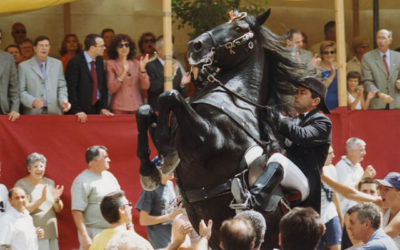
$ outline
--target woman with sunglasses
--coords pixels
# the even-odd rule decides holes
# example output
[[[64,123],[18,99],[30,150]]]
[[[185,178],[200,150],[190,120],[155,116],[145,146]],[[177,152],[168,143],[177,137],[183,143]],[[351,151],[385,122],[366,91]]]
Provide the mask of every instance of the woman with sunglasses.
[[[326,103],[328,108],[331,110],[338,107],[338,90],[337,73],[336,62],[335,64],[336,56],[336,49],[335,42],[329,41],[323,41],[320,47],[320,52],[322,59],[319,66],[321,73],[322,78],[322,82],[326,85],[327,89]]]
[[[150,85],[149,78],[146,71],[146,65],[148,61],[148,55],[138,61],[139,60],[134,59],[136,50],[135,44],[128,35],[123,34],[119,34],[114,37],[108,50],[108,53],[110,60],[107,60],[106,67],[107,65],[107,82],[108,90],[112,93],[111,106],[112,111],[116,114],[134,114],[138,108],[143,103],[139,88],[146,90],[148,89]]]

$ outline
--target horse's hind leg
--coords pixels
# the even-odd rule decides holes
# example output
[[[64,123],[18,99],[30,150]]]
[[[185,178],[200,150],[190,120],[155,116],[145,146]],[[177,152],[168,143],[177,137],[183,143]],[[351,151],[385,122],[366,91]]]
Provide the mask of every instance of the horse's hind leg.
[[[149,105],[144,105],[138,108],[136,113],[136,117],[138,132],[138,140],[137,155],[140,160],[140,179],[143,189],[150,191],[156,189],[159,185],[161,181],[161,176],[154,163],[150,159],[150,150],[148,140],[148,131],[151,126],[156,125],[157,116]]]

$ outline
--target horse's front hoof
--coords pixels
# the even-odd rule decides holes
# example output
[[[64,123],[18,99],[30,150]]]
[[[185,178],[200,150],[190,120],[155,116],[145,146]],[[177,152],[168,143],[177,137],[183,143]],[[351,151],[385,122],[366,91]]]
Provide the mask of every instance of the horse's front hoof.
[[[169,152],[166,156],[162,156],[160,162],[161,160],[161,169],[163,174],[167,175],[174,171],[179,164],[180,163],[180,159],[177,151],[175,150],[170,153]]]
[[[140,175],[140,182],[142,186],[143,189],[147,191],[152,191],[158,188],[161,182],[161,175],[158,171],[158,175],[144,176]]]

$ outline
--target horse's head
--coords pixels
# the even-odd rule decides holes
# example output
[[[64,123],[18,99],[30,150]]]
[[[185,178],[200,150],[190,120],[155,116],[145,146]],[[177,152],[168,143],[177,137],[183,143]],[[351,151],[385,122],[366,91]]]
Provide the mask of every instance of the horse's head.
[[[247,16],[246,12],[231,14],[231,20],[211,30],[204,33],[195,39],[189,42],[188,48],[189,52],[189,63],[193,66],[211,65],[222,68],[227,69],[231,68],[242,62],[254,49],[258,42],[256,38],[261,25],[266,21],[271,11],[270,10],[257,17]]]

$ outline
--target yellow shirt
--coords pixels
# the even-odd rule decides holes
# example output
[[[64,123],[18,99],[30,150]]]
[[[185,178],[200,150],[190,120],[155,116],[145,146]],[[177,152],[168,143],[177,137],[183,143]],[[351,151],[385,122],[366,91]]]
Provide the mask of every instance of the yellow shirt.
[[[104,230],[100,233],[94,237],[93,242],[89,250],[104,250],[110,240],[119,230],[118,228],[110,228]]]

